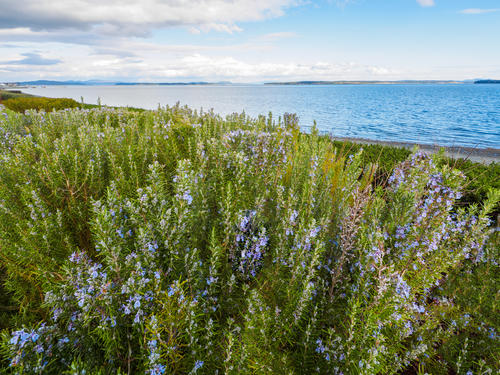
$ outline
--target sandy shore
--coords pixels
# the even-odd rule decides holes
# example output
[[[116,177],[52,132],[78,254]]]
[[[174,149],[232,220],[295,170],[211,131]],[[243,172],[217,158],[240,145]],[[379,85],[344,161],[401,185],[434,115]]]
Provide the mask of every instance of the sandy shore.
[[[437,145],[429,145],[403,142],[387,141],[369,140],[371,139],[357,138],[337,137],[331,136],[332,139],[340,141],[347,141],[364,144],[377,144],[385,146],[400,147],[409,149],[413,149],[416,145],[421,151],[428,153],[435,153],[442,149],[445,149],[445,155],[452,158],[461,158],[485,164],[489,164],[495,162],[500,162],[500,149],[486,148],[486,149],[458,146],[448,147]]]

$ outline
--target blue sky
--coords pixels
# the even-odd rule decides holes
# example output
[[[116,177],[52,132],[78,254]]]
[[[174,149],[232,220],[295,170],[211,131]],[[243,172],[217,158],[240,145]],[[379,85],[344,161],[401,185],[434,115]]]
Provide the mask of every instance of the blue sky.
[[[249,82],[308,80],[364,80],[500,78],[500,0],[229,0],[51,0],[24,0],[21,6],[10,0],[0,0],[0,82],[41,79],[93,79],[162,82],[191,80]]]

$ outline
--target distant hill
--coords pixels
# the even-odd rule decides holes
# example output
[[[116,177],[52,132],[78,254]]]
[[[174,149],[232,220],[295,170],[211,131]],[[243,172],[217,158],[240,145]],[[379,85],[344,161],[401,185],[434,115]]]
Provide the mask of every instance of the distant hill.
[[[79,81],[62,81],[42,80],[36,80],[38,81],[34,81],[14,82],[18,85],[25,86],[30,86],[49,85],[85,85],[86,83]]]
[[[21,86],[50,86],[73,85],[91,86],[102,85],[118,85],[122,86],[143,85],[223,85],[230,84],[232,83],[227,81],[215,82],[161,82],[157,83],[143,82],[120,82],[106,81],[96,80],[80,81],[70,80],[64,81],[42,80],[37,80],[35,81],[31,81],[15,82],[16,85]]]
[[[233,83],[227,81],[217,82],[206,82],[200,81],[202,82],[166,82],[154,83],[132,82],[120,82],[113,84],[116,85],[123,86],[144,85],[155,85],[166,86],[187,85],[229,85]]]
[[[485,80],[478,80],[473,83],[477,84],[500,84],[500,80],[487,79]]]

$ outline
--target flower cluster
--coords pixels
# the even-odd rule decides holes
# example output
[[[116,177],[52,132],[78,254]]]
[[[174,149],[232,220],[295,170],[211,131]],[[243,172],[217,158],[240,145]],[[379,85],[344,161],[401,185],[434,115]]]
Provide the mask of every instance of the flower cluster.
[[[228,132],[224,135],[222,140],[224,145],[233,150],[244,152],[245,157],[244,161],[252,164],[252,168],[263,168],[276,167],[287,162],[287,149],[292,135],[288,130],[280,134],[265,132],[257,132],[254,130],[243,130],[239,129]]]
[[[256,222],[256,211],[252,210],[253,211],[248,211],[240,215],[236,233],[235,245],[237,252],[233,258],[233,266],[240,274],[246,280],[256,276],[258,271],[262,267],[264,254],[269,242],[269,238],[264,227],[258,229]]]
[[[10,362],[10,366],[14,368],[22,364],[25,371],[36,373],[42,372],[48,364],[50,357],[58,353],[69,341],[66,335],[54,341],[53,332],[54,327],[42,323],[37,329],[23,329],[13,332],[11,337],[8,343],[11,351],[15,353]]]

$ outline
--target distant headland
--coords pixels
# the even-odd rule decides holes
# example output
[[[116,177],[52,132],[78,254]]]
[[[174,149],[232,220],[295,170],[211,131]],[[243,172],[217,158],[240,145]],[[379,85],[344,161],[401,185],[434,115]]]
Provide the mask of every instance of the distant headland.
[[[500,84],[500,80],[496,80],[488,79],[486,80],[478,80],[473,83],[477,84]]]

